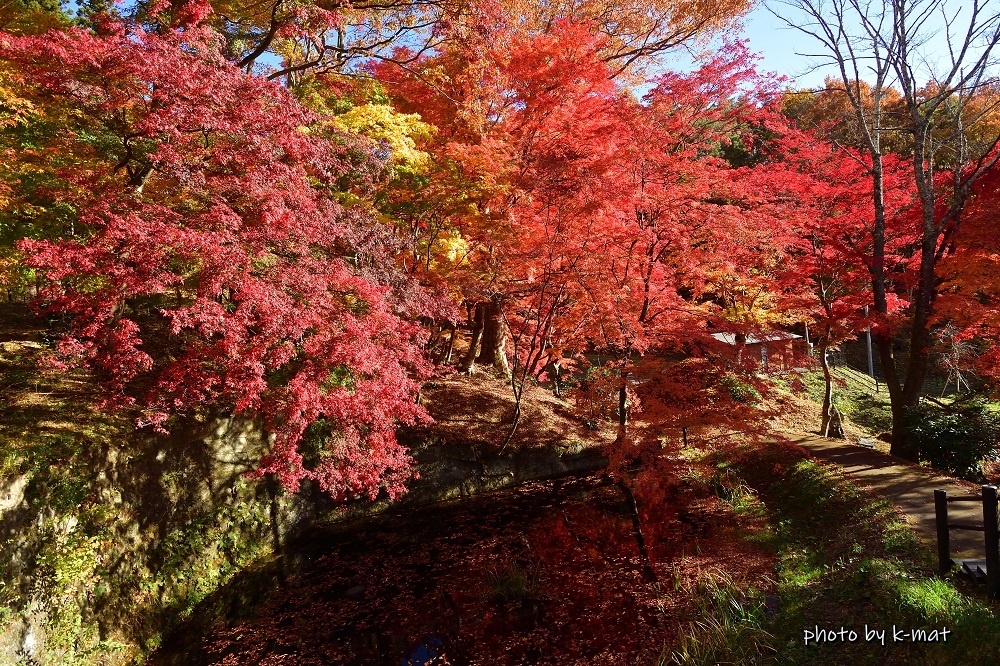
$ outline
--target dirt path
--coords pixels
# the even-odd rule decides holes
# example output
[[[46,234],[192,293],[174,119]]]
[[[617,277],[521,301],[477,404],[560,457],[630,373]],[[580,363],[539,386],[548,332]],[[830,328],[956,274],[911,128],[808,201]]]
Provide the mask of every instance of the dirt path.
[[[979,488],[970,483],[939,475],[904,462],[891,456],[846,442],[815,437],[803,437],[793,440],[816,458],[834,463],[842,467],[847,474],[889,500],[901,509],[907,521],[924,541],[936,548],[934,489],[945,488],[949,495],[961,495],[978,494]],[[979,531],[951,530],[952,557],[984,558],[983,535]],[[949,502],[949,521],[982,524],[982,505],[974,502]]]

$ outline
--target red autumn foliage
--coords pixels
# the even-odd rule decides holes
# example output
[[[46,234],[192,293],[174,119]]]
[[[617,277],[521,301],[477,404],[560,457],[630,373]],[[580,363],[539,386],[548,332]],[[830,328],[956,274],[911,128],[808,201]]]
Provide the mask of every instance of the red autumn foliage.
[[[420,140],[431,166],[414,168],[405,183],[378,191],[392,155],[361,136],[320,123],[286,88],[254,76],[227,61],[220,35],[207,26],[213,8],[201,1],[149,7],[154,33],[101,18],[94,33],[72,28],[36,37],[0,36],[0,64],[18,69],[18,88],[51,118],[51,127],[20,160],[46,177],[34,197],[70,210],[45,240],[23,240],[18,248],[41,277],[40,304],[70,322],[54,363],[87,365],[102,378],[106,406],[140,408],[143,423],[163,429],[171,417],[221,409],[261,416],[276,441],[256,473],[274,473],[289,490],[310,478],[335,497],[400,493],[411,466],[393,431],[424,416],[412,395],[428,371],[419,319],[454,322],[457,305],[490,304],[508,343],[499,353],[513,365],[511,386],[518,401],[525,385],[558,362],[563,369],[611,359],[578,389],[578,407],[590,419],[618,419],[621,429],[612,456],[615,472],[658,453],[682,428],[756,428],[745,403],[768,386],[742,340],[806,317],[818,321],[826,345],[851,337],[863,326],[873,260],[868,159],[789,126],[779,113],[778,84],[757,75],[745,46],[736,43],[692,73],[664,73],[641,102],[614,76],[604,57],[609,41],[594,24],[563,19],[526,28],[493,3],[478,3],[436,52],[367,68],[389,91],[397,111],[417,113],[437,129]],[[995,183],[989,176],[978,183],[967,226],[940,248],[947,270],[935,316],[987,338],[995,324],[981,283],[992,278]],[[870,321],[884,338],[898,332],[915,280],[919,241],[912,193],[893,158],[886,157],[888,306]],[[333,14],[318,12],[287,19],[301,31],[333,26]],[[419,210],[402,240],[404,223],[384,218],[405,209]],[[632,432],[628,417],[639,414],[649,428]],[[285,26],[271,37],[299,35]],[[3,184],[3,198],[19,195]]]
[[[106,405],[142,407],[145,422],[162,428],[170,415],[216,407],[261,416],[275,438],[272,451],[259,465],[257,474],[274,473],[290,491],[310,477],[333,496],[400,492],[411,468],[409,458],[394,437],[395,425],[420,419],[423,411],[414,404],[415,381],[428,367],[419,350],[420,330],[402,318],[414,309],[390,286],[394,259],[381,244],[372,243],[371,215],[365,206],[340,204],[335,195],[346,183],[361,192],[380,170],[373,146],[346,134],[336,143],[313,138],[307,130],[313,119],[283,87],[249,75],[219,57],[211,30],[191,29],[153,34],[119,25],[98,36],[77,29],[35,38],[0,37],[0,57],[20,69],[37,99],[69,109],[66,126],[48,138],[41,155],[78,154],[83,167],[58,171],[58,186],[47,195],[76,209],[76,233],[53,240],[25,240],[20,249],[46,279],[41,299],[44,306],[69,318],[72,329],[59,345],[59,362],[87,364],[104,380]],[[307,427],[321,418],[326,425],[322,454],[307,470],[298,446]]]
[[[1000,244],[997,237],[996,217],[1000,206],[1000,173],[992,171],[975,185],[971,202],[961,228],[955,236],[952,247],[942,262],[942,283],[935,314],[936,323],[954,326],[957,341],[978,339],[986,351],[972,361],[978,372],[995,384],[1000,374],[1000,320],[997,305],[1000,300]]]

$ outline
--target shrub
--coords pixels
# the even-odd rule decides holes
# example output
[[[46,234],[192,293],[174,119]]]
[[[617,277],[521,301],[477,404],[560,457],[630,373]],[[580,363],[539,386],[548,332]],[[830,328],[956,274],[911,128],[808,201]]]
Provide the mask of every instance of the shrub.
[[[762,398],[761,394],[755,387],[738,377],[730,374],[723,377],[721,381],[722,386],[729,392],[732,399],[737,402],[750,405],[758,404]]]
[[[906,424],[907,436],[915,439],[922,462],[928,462],[934,469],[975,481],[982,481],[984,460],[997,460],[997,442],[1000,435],[1000,421],[997,416],[987,411],[985,403],[973,401],[965,404],[958,408],[944,408],[923,404],[908,411]]]

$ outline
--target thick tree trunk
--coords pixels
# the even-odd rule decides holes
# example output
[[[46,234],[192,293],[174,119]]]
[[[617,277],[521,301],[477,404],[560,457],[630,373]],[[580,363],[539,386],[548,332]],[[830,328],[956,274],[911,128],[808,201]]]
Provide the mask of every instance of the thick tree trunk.
[[[918,405],[926,372],[927,358],[926,340],[927,336],[926,321],[921,322],[921,314],[917,311],[911,330],[911,347],[907,364],[905,383],[898,391],[898,397],[891,400],[892,426],[890,445],[890,454],[914,462],[919,460],[920,452],[918,446],[907,437],[907,420],[910,410]]]
[[[892,413],[892,430],[890,453],[902,458],[916,461],[918,454],[914,447],[907,442],[905,430],[905,422],[906,402],[911,399],[907,396],[900,378],[893,351],[893,338],[883,333],[873,331],[873,337],[889,394]],[[884,185],[882,156],[877,148],[873,153],[873,172],[875,219],[875,225],[873,231],[873,252],[871,270],[873,297],[876,312],[886,314],[888,310],[885,271],[885,224],[886,216],[884,200]],[[915,321],[911,333],[916,331]]]
[[[893,423],[890,453],[908,460],[918,461],[920,452],[915,443],[907,441],[906,430],[907,411],[918,404],[927,372],[929,345],[929,326],[937,284],[935,273],[939,233],[936,216],[936,200],[933,188],[933,160],[927,156],[924,136],[930,129],[929,123],[924,123],[915,109],[913,115],[914,127],[922,129],[915,134],[913,162],[915,180],[921,204],[922,224],[919,277],[917,287],[912,299],[913,317],[910,328],[910,346],[903,384],[894,396],[890,390]]]
[[[911,460],[916,460],[916,454],[907,450],[903,415],[905,411],[904,404],[903,388],[899,378],[894,355],[892,338],[873,331],[873,339],[885,379],[886,386],[889,393],[892,416],[892,431],[890,449],[890,454]]]
[[[841,439],[845,439],[846,436],[843,425],[843,419],[842,415],[837,407],[833,405],[830,411],[830,417],[824,436],[830,438]]]
[[[913,297],[913,318],[910,330],[910,342],[904,382],[899,400],[892,400],[893,427],[890,453],[908,460],[918,461],[920,452],[916,444],[907,440],[906,431],[906,420],[910,409],[918,405],[927,371],[929,348],[929,329],[937,283],[935,272],[938,235],[934,196],[923,169],[925,156],[919,146],[915,158],[915,175],[922,205],[922,234],[920,272],[916,291]]]
[[[462,363],[462,368],[463,372],[470,374],[475,371],[475,361],[479,350],[484,328],[483,324],[484,318],[482,304],[477,304],[475,310],[472,333],[468,349]]]
[[[507,339],[506,328],[502,317],[501,304],[495,301],[490,301],[482,304],[484,314],[483,321],[482,347],[477,360],[483,364],[492,366],[509,376],[511,372],[506,353]]]

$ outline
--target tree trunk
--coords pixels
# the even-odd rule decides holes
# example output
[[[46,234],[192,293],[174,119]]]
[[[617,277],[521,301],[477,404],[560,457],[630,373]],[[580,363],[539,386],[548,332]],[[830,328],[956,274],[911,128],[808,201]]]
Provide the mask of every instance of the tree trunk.
[[[913,159],[915,180],[921,204],[922,224],[919,277],[916,292],[912,300],[914,313],[910,328],[910,347],[905,372],[905,380],[897,398],[890,393],[893,418],[893,423],[890,454],[912,461],[918,461],[920,452],[915,443],[906,440],[906,423],[907,411],[918,404],[927,372],[929,345],[929,329],[937,285],[935,271],[937,259],[936,252],[940,233],[937,227],[935,194],[933,190],[933,158],[926,153],[926,142],[922,139],[930,129],[930,123],[924,123],[914,110],[914,126],[923,130],[916,133]]]
[[[872,147],[871,154],[873,161],[873,196],[875,219],[873,234],[873,245],[871,271],[874,308],[878,313],[886,314],[888,310],[885,270],[885,240],[886,214],[884,196],[884,181],[883,158],[880,145],[876,142]],[[903,419],[905,396],[893,352],[893,338],[883,333],[873,331],[873,337],[889,394],[893,419],[890,453],[911,460],[916,460],[916,452],[907,444]]]
[[[842,439],[846,439],[846,436],[843,425],[843,418],[841,413],[837,407],[834,404],[831,408],[829,421],[824,436],[829,438]]]
[[[890,453],[908,460],[917,461],[920,453],[915,443],[906,440],[906,422],[907,412],[918,405],[927,371],[929,347],[929,329],[936,292],[937,282],[935,275],[936,254],[938,235],[936,225],[933,193],[925,186],[921,186],[924,175],[918,167],[916,176],[922,202],[923,223],[919,280],[913,300],[914,313],[910,331],[910,342],[903,389],[899,400],[892,403],[893,428]]]
[[[500,455],[504,452],[512,440],[516,432],[522,414],[521,407],[521,393],[515,393],[515,405],[513,415],[512,415],[510,427],[503,443],[500,449]]]
[[[905,410],[903,388],[899,380],[892,346],[893,342],[892,338],[873,331],[873,341],[876,347],[889,394],[892,417],[892,430],[890,448],[890,454],[909,460],[916,460],[916,452],[910,449],[906,441],[904,417]]]
[[[827,438],[831,419],[831,413],[833,406],[833,379],[827,356],[827,347],[824,343],[819,350],[821,366],[823,372],[825,384],[825,389],[822,410],[822,419],[820,432],[823,437]]]
[[[620,444],[624,444],[627,432],[628,416],[627,383],[625,377],[622,377],[622,385],[619,390],[618,418],[619,417],[617,440]]]
[[[642,530],[641,521],[636,499],[632,491],[625,482],[619,481],[617,485],[625,496],[630,510],[633,526],[633,532],[642,563],[643,567],[643,575],[647,582],[657,582],[657,577],[653,568],[651,560]]]
[[[483,329],[481,350],[477,360],[481,363],[491,365],[509,377],[511,371],[507,358],[506,348],[507,344],[507,334],[502,315],[501,304],[495,301],[490,301],[483,304]]]
[[[442,329],[439,325],[435,325],[432,334],[430,335],[426,344],[426,350],[430,353],[437,345],[440,342],[442,334]]]
[[[908,439],[906,432],[906,422],[909,408],[917,406],[915,400],[911,405],[900,401],[891,401],[892,423],[892,430],[890,444],[890,454],[914,462],[919,461],[919,451],[916,445]]]
[[[879,358],[889,394],[892,416],[892,431],[890,447],[890,454],[909,460],[915,461],[917,457],[916,451],[906,440],[903,415],[905,411],[904,403],[905,399],[903,385],[900,380],[899,373],[893,351],[893,338],[881,333],[873,336],[879,354]],[[876,210],[876,218],[881,218],[876,246],[879,251],[875,258],[874,264],[877,269],[872,271],[876,311],[885,314],[887,310],[884,270],[884,206],[879,206]],[[881,179],[877,182],[881,186]]]
[[[447,345],[445,346],[439,359],[439,363],[443,363],[446,364],[451,362],[457,326],[451,323],[450,329],[450,333]]]
[[[484,328],[483,324],[484,318],[482,304],[477,304],[475,310],[472,334],[467,352],[462,363],[462,368],[463,372],[470,374],[474,372],[476,359],[483,333]]]

